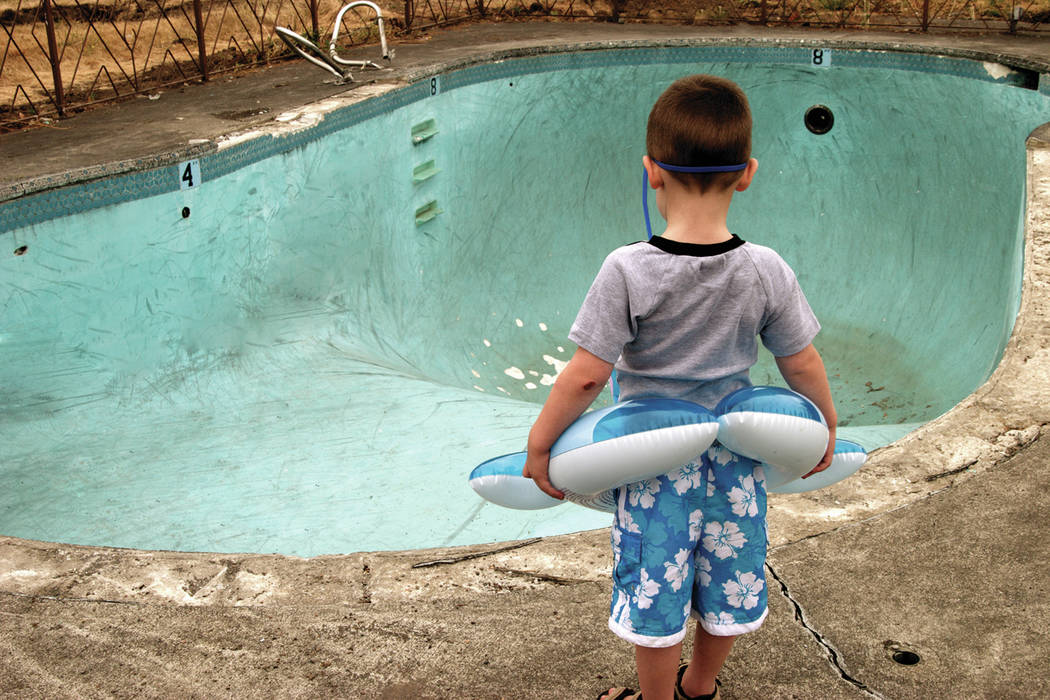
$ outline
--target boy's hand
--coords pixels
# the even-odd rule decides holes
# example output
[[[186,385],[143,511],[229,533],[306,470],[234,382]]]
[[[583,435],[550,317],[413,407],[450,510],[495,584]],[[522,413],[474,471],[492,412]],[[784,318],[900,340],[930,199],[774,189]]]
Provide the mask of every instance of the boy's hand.
[[[536,453],[531,450],[528,454],[523,470],[523,476],[533,479],[536,484],[542,491],[555,498],[560,499],[564,499],[564,493],[555,488],[549,479],[549,452],[545,453]]]
[[[819,463],[809,472],[802,477],[803,479],[825,470],[829,467],[834,456],[835,442],[835,428],[833,425],[829,430],[829,439],[825,454]]]

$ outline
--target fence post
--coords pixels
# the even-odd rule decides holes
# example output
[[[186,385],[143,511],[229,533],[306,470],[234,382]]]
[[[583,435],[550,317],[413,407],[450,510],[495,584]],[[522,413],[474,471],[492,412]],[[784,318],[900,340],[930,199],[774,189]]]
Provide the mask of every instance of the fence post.
[[[309,5],[310,9],[312,34],[311,39],[319,43],[320,32],[319,29],[319,15],[318,0],[310,0]]]
[[[922,21],[921,31],[926,32],[929,30],[930,23],[929,12],[929,0],[923,0]]]
[[[760,7],[760,23],[763,25],[767,24],[768,20],[768,11],[767,0],[761,0]]]
[[[198,48],[199,58],[199,66],[203,81],[208,81],[208,68],[204,30],[203,16],[201,4],[201,0],[193,0],[194,17]]]
[[[49,56],[49,61],[51,65],[54,88],[54,100],[59,116],[64,116],[64,92],[60,68],[56,37],[53,18],[51,0],[43,0]]]

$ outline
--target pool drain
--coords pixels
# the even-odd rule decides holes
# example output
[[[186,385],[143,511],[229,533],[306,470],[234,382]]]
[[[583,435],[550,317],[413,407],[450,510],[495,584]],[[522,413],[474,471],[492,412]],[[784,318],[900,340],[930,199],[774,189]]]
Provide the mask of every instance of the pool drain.
[[[817,104],[810,107],[806,112],[804,118],[804,122],[807,129],[814,134],[820,135],[828,133],[834,125],[834,116],[830,109],[824,105]]]
[[[903,666],[913,666],[919,664],[921,660],[920,655],[905,644],[891,640],[887,640],[883,644],[891,659],[896,663]]]
[[[901,665],[910,666],[916,665],[920,662],[921,658],[918,654],[912,651],[902,650],[898,650],[892,654],[892,659],[897,663]]]
[[[189,207],[183,207],[181,212],[182,218],[189,218],[190,214],[191,214],[190,209]]]

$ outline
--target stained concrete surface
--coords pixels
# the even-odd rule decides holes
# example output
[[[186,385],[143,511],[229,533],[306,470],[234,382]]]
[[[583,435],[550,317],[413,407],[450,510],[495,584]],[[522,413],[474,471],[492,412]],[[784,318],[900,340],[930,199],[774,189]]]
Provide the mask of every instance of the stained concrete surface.
[[[590,698],[605,684],[633,682],[631,649],[606,631],[609,563],[606,530],[541,540],[474,558],[500,547],[352,555],[303,560],[282,557],[202,555],[68,547],[0,539],[0,656],[0,694],[9,697],[165,697]],[[1050,692],[1045,666],[1047,648],[1043,628],[1050,615],[1046,569],[1050,540],[1031,525],[1044,522],[1050,442],[1041,438],[1011,460],[891,512],[774,549],[770,557],[770,617],[761,631],[742,638],[722,675],[725,698],[782,698],[1039,698]],[[915,651],[922,660],[910,667],[890,658],[897,649]]]
[[[610,565],[606,530],[519,543],[504,552],[492,545],[453,550],[358,554],[305,560],[286,557],[145,552],[0,539],[0,697],[166,697],[591,698],[604,686],[633,682],[632,649],[605,630]],[[1045,291],[1050,278],[1050,158],[1044,139],[1031,139],[1024,296],[1013,337],[996,375],[953,411],[876,455],[850,484],[771,501],[770,617],[762,631],[741,639],[723,674],[725,697],[1039,698],[1047,696],[1047,534],[1047,425],[1050,421],[1050,324]],[[287,64],[234,79],[222,90],[212,83],[88,112],[60,124],[62,137],[43,129],[0,137],[5,183],[99,163],[185,152],[225,133],[258,125],[285,107],[274,97],[277,71],[293,72],[310,85],[296,99],[320,99],[336,92],[315,67]],[[1050,40],[1002,36],[948,37],[594,25],[479,25],[432,33],[431,38],[398,47],[406,77],[463,59],[467,44],[480,53],[570,42],[706,37],[767,41],[833,41],[922,44],[935,50],[974,51],[977,57],[1013,56],[1017,63],[1045,60]],[[255,100],[276,106],[240,121],[208,116],[188,126],[174,107],[177,94],[200,115],[245,113]],[[111,149],[94,140],[113,138],[119,110],[146,109],[121,123]],[[915,651],[920,663],[904,667],[891,659],[893,650]]]

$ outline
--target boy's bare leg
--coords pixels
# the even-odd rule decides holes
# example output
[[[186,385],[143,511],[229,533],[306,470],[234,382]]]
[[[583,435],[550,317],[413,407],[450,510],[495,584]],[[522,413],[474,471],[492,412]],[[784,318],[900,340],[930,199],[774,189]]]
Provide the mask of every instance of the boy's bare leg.
[[[640,688],[644,700],[673,700],[677,669],[681,658],[682,643],[679,643],[671,647],[653,648],[636,645],[636,665]],[[601,697],[615,696],[614,692]]]
[[[654,648],[635,645],[636,666],[641,692],[645,700],[673,700],[676,674],[681,658],[682,643],[670,647]]]
[[[701,625],[697,624],[694,639],[694,644],[689,666],[682,678],[682,691],[689,696],[700,696],[714,693],[716,686],[715,680],[730,653],[736,638],[735,636],[718,636],[708,633]]]

